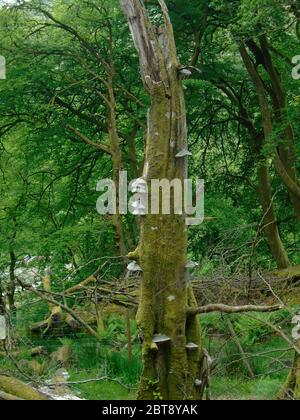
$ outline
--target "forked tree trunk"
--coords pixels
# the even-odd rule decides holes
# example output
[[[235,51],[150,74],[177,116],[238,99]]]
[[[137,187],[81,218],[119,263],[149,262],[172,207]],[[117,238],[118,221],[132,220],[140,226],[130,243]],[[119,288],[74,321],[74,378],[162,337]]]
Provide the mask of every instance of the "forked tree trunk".
[[[196,302],[191,288],[188,284],[185,266],[187,262],[187,235],[184,216],[174,214],[174,209],[171,215],[148,215],[142,218],[141,227],[140,243],[137,249],[130,257],[138,261],[143,270],[140,304],[137,319],[143,342],[143,359],[144,367],[138,394],[138,399],[181,399],[200,398],[202,390],[200,380],[202,357],[200,346],[200,330],[196,314],[187,318],[187,307],[196,307]],[[139,55],[141,72],[145,88],[151,97],[151,107],[149,111],[146,141],[146,152],[143,178],[150,184],[150,179],[165,179],[172,180],[176,178],[182,181],[187,177],[187,159],[176,159],[175,155],[183,149],[187,148],[187,133],[185,104],[183,87],[179,77],[179,66],[172,27],[164,0],[159,1],[164,23],[159,29],[153,27],[143,4],[140,0],[119,0],[128,20],[135,45]],[[168,336],[170,340],[163,343],[152,342],[156,334]],[[196,343],[198,347],[188,350],[185,345],[190,342]]]
[[[260,44],[262,53],[264,57],[264,65],[269,75],[272,88],[272,96],[274,112],[276,119],[276,121],[284,127],[283,132],[280,134],[278,144],[278,154],[275,154],[274,164],[278,174],[289,191],[291,203],[294,208],[296,217],[300,222],[300,186],[296,168],[297,154],[296,150],[295,137],[293,127],[289,120],[287,113],[287,94],[285,90],[278,70],[274,65],[269,49],[270,48],[268,40],[266,35],[260,35]]]
[[[245,43],[241,42],[240,48],[240,52],[246,68],[253,81],[256,88],[258,99],[263,121],[263,132],[264,134],[262,143],[255,146],[260,157],[261,161],[258,168],[259,192],[262,206],[264,213],[264,220],[265,232],[270,249],[277,263],[278,268],[281,269],[289,267],[290,263],[286,250],[281,239],[276,217],[276,213],[273,201],[270,175],[268,167],[267,158],[265,157],[263,148],[267,145],[273,132],[271,115],[268,102],[263,83],[259,74],[246,49]]]

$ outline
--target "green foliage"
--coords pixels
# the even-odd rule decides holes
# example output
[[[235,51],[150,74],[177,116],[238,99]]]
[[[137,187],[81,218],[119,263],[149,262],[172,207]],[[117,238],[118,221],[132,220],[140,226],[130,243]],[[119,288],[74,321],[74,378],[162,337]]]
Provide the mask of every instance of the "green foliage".
[[[109,131],[107,95],[107,80],[113,76],[113,89],[116,100],[117,129],[120,140],[122,167],[128,171],[130,179],[140,176],[144,158],[144,144],[147,109],[149,101],[137,73],[138,59],[118,0],[92,2],[69,0],[31,0],[0,8],[0,54],[6,56],[7,80],[0,80],[0,296],[6,296],[9,288],[9,267],[12,251],[16,255],[18,276],[40,288],[45,267],[52,266],[52,291],[60,292],[79,283],[101,267],[99,278],[112,284],[124,274],[112,218],[98,215],[95,208],[98,195],[96,187],[98,179],[112,178],[113,166],[111,156],[83,141],[67,127],[72,126],[93,142],[109,146]],[[220,271],[225,277],[246,272],[252,267],[272,271],[276,266],[262,227],[263,213],[258,195],[257,170],[265,158],[270,174],[270,186],[282,241],[293,264],[300,264],[300,232],[289,192],[274,169],[273,158],[275,147],[290,147],[285,131],[290,125],[294,133],[296,170],[299,174],[300,136],[300,83],[291,77],[291,58],[299,53],[299,13],[295,1],[275,0],[167,0],[181,64],[190,65],[193,56],[192,77],[184,82],[189,133],[189,147],[193,154],[189,164],[189,177],[206,179],[205,214],[211,219],[189,230],[189,256],[200,262],[198,277]],[[246,383],[247,372],[234,342],[229,339],[226,317],[214,314],[201,317],[204,344],[218,361],[223,375],[214,375],[213,391],[219,398],[273,398],[292,359],[292,353],[280,351],[285,344],[263,320],[279,325],[289,333],[291,316],[286,310],[273,315],[237,316],[230,317],[255,374],[263,378]],[[32,336],[28,331],[30,325],[48,317],[48,304],[18,287],[16,293],[17,313],[12,319],[16,334],[20,336],[21,358],[29,359],[26,353],[30,344],[45,346],[51,354],[62,342],[72,347],[71,378],[76,380],[109,375],[135,388],[142,370],[136,325],[132,321],[133,359],[128,361],[125,321],[115,317],[105,319],[105,330],[99,341],[82,334],[73,334],[62,339],[50,335]],[[264,84],[272,118],[273,130],[258,152],[248,125],[259,139],[263,131],[263,119],[255,87],[241,58],[239,49],[242,38],[246,43],[250,59],[255,63]],[[266,36],[273,64],[281,82],[285,100],[281,119],[275,107],[279,92],[273,93],[273,83],[259,56],[249,46],[249,41],[260,47],[262,34]],[[89,399],[131,398],[135,394],[116,383],[103,381],[74,387]],[[138,242],[138,225],[133,217],[125,215],[122,219],[126,246],[133,250]],[[146,2],[152,22],[158,27],[163,23],[157,1]],[[11,369],[18,376],[18,369],[1,356],[1,370]],[[26,267],[23,261],[26,255],[45,257]],[[71,307],[82,303],[68,297],[65,302]],[[30,268],[38,272],[35,279],[27,279]],[[261,357],[255,354],[274,351]]]

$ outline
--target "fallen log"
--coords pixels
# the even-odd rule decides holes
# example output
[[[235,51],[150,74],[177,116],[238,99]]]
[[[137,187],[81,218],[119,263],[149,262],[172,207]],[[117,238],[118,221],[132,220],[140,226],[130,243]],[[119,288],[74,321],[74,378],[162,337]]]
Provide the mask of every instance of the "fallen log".
[[[22,399],[10,394],[8,394],[0,390],[0,400],[13,401],[23,401],[23,399]]]
[[[28,385],[13,377],[8,376],[0,375],[0,391],[3,397],[25,400],[49,400],[49,398],[29,385]]]

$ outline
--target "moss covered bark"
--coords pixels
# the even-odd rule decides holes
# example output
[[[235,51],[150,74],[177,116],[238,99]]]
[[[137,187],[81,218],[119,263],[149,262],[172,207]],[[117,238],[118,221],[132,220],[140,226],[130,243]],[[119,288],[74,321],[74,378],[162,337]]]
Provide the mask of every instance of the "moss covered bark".
[[[187,262],[187,234],[184,217],[177,214],[171,207],[171,214],[150,214],[142,218],[139,249],[129,256],[138,260],[143,270],[140,304],[137,319],[143,343],[143,361],[144,367],[138,394],[139,399],[188,399],[200,397],[199,385],[195,385],[199,379],[202,367],[202,355],[200,347],[200,328],[196,317],[187,318],[187,308],[196,305],[192,290],[189,285],[185,266]],[[159,1],[164,21],[164,25],[157,34],[152,25],[145,9],[140,0],[121,0],[121,4],[127,17],[140,60],[141,73],[145,87],[151,98],[151,106],[148,115],[145,164],[143,177],[148,183],[150,190],[150,181],[154,179],[183,180],[187,177],[187,159],[176,159],[176,154],[187,147],[187,134],[185,101],[182,83],[178,75],[180,66],[177,56],[172,26],[168,16],[168,12],[164,2]],[[153,340],[157,334],[169,337],[169,341],[158,343]],[[188,341],[199,345],[191,351],[185,348]]]
[[[289,374],[286,382],[283,388],[278,396],[278,400],[300,400],[300,355],[297,353],[295,353],[294,362],[293,361],[293,366]],[[300,346],[300,340],[297,345]]]
[[[4,394],[24,400],[48,400],[48,398],[39,392],[28,385],[14,378],[7,376],[0,375],[0,389]]]

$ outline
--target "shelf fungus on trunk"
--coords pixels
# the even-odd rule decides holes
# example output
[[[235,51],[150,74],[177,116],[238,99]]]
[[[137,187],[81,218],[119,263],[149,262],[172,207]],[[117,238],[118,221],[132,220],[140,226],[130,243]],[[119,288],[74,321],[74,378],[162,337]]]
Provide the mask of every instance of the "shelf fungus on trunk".
[[[147,194],[147,185],[146,181],[142,178],[139,178],[132,183],[131,190],[132,193],[145,194]]]
[[[196,262],[192,261],[188,261],[185,267],[187,269],[194,269],[198,267],[200,265]]]
[[[192,156],[192,154],[189,150],[185,148],[186,149],[183,149],[179,152],[177,153],[175,157],[178,159],[184,158],[190,156]]]
[[[164,334],[155,334],[153,338],[153,343],[154,343],[158,346],[163,345],[171,342],[171,338]]]
[[[136,261],[132,261],[132,262],[128,264],[127,269],[128,271],[133,272],[142,272],[142,268],[138,265]]]
[[[137,397],[144,400],[153,400],[158,393],[163,400],[201,399],[201,389],[196,389],[193,380],[201,375],[203,358],[200,346],[201,332],[197,316],[189,316],[186,309],[197,306],[191,284],[187,285],[188,272],[185,268],[187,257],[187,232],[184,218],[178,212],[173,199],[174,192],[172,192],[170,211],[166,214],[163,210],[163,205],[158,205],[158,213],[153,212],[151,200],[151,211],[144,215],[144,207],[134,213],[141,215],[140,236],[137,260],[143,269],[141,282],[140,299],[137,315],[137,324],[143,340],[142,345],[143,369]],[[127,18],[139,57],[141,74],[144,86],[151,100],[147,121],[147,128],[145,138],[145,160],[142,178],[150,185],[152,180],[180,180],[183,185],[188,178],[188,158],[191,154],[188,149],[186,111],[183,84],[177,72],[182,68],[177,54],[173,30],[167,7],[164,0],[158,0],[157,4],[163,17],[162,27],[159,35],[152,24],[144,2],[140,0],[119,0]],[[199,349],[192,352],[186,350],[185,345],[190,342],[199,343]],[[142,195],[133,199],[140,198],[142,202],[146,198]]]
[[[190,78],[192,74],[192,71],[187,68],[180,68],[178,72],[179,78],[181,80],[185,80]]]
[[[196,343],[190,342],[191,343],[187,343],[186,346],[185,346],[188,351],[192,351],[200,349],[199,348],[199,347]]]
[[[2,316],[1,314],[0,319],[0,340],[2,341],[6,339],[7,334],[6,321],[5,316]]]
[[[203,381],[199,379],[195,379],[194,383],[195,387],[199,387],[198,388],[202,386],[203,382]]]

